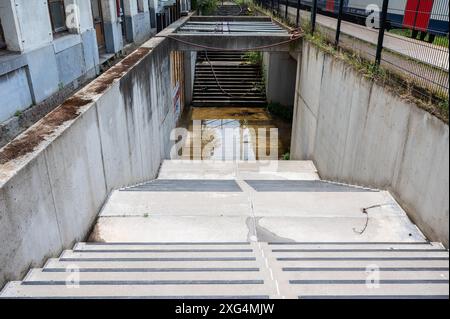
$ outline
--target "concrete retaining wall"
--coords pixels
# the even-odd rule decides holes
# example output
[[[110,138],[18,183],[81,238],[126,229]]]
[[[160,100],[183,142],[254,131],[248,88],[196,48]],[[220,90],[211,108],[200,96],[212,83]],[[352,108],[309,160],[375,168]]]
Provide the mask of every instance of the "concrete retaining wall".
[[[296,77],[296,61],[286,52],[263,52],[263,65],[265,77],[266,93],[268,102],[271,103],[280,103],[279,104],[292,107],[294,103],[294,97]]]
[[[448,248],[449,235],[449,126],[414,104],[400,98],[387,89],[363,77],[343,61],[337,60],[306,41],[298,58],[298,63],[294,118],[291,151],[292,160],[309,159],[314,161],[322,178],[390,190],[410,217],[431,240],[443,242]]]
[[[0,243],[0,288],[7,281],[20,279],[30,267],[40,267],[47,258],[56,256],[64,249],[70,248],[75,242],[85,238],[105,199],[112,189],[155,178],[161,162],[170,152],[170,132],[176,122],[171,94],[169,50],[169,41],[160,38],[151,40],[90,84],[13,141],[0,151]]]

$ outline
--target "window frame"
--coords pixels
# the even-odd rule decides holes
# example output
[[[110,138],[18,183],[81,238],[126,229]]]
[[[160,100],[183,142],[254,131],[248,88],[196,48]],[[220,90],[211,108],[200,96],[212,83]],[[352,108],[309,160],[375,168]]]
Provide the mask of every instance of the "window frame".
[[[49,13],[50,22],[51,22],[52,33],[55,34],[63,33],[68,31],[68,28],[66,24],[67,15],[66,12],[66,5],[64,0],[47,0]],[[62,5],[62,10],[64,21],[64,25],[63,27],[55,28],[52,16],[52,12],[50,8],[52,3],[56,3],[54,2],[63,4]]]
[[[138,13],[142,13],[145,12],[144,9],[144,4],[142,0],[136,0],[137,6],[137,11]]]

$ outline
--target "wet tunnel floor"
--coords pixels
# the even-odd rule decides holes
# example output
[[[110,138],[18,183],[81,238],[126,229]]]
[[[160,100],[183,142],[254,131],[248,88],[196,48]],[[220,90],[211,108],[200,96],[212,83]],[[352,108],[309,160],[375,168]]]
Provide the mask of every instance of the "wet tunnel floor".
[[[179,126],[188,130],[190,135],[183,144],[183,148],[178,154],[183,160],[195,159],[212,160],[239,160],[282,159],[290,150],[291,124],[270,114],[266,108],[244,107],[192,107],[183,114]]]

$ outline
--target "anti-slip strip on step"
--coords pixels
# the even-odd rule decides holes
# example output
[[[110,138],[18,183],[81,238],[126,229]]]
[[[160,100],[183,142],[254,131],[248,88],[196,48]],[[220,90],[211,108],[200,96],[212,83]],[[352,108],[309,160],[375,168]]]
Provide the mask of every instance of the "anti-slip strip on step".
[[[341,271],[348,272],[366,272],[368,267],[285,267],[281,269],[286,272],[343,272]],[[386,272],[448,272],[450,268],[446,267],[381,267],[376,269],[377,271]]]
[[[192,246],[199,245],[250,245],[250,242],[85,242],[84,245],[89,246],[98,246],[131,245],[129,246],[137,245],[135,246],[148,245],[154,246],[161,245],[161,246],[165,245],[169,246],[174,245],[194,245]]]
[[[389,253],[390,252],[394,253],[403,252],[421,252],[425,253],[432,252],[448,252],[443,249],[401,249],[387,248],[385,249],[274,249],[271,251],[276,253],[285,252],[307,252],[316,253],[339,252],[344,252],[342,253],[351,252],[385,252]]]
[[[343,280],[339,279],[337,280],[289,280],[290,285],[366,285],[368,280]],[[409,279],[405,280],[398,279],[394,280],[381,280],[377,281],[377,284],[384,285],[412,285],[433,284],[449,284],[449,280],[443,279],[422,279],[424,280]]]
[[[76,272],[93,273],[107,273],[111,272],[124,273],[138,273],[167,272],[258,272],[261,270],[258,268],[79,268]],[[44,268],[41,272],[60,273],[64,273],[68,272],[71,273],[72,271],[65,268]]]
[[[426,241],[423,241],[419,242],[269,242],[268,245],[430,245],[430,242]]]
[[[155,299],[158,300],[169,300],[173,299],[180,300],[209,299],[219,299],[217,300],[226,299],[237,299],[260,300],[270,299],[270,296],[266,295],[249,295],[251,296],[239,295],[219,296],[209,295],[195,296],[191,295],[181,296],[174,295],[170,296],[171,295],[167,296],[65,296],[57,297],[51,296],[29,297],[10,297],[2,298],[6,299],[10,299],[29,300],[33,299],[37,300],[52,299],[75,300],[79,299],[84,300],[124,300],[133,299],[140,300],[138,299],[147,300]]]
[[[103,280],[94,280],[82,281],[77,281],[77,285],[84,286],[114,285],[116,286],[127,285],[187,285],[263,285],[265,280]],[[46,285],[51,286],[64,286],[68,284],[67,281],[25,281],[20,284],[26,286],[42,286]]]
[[[114,249],[110,250],[104,249],[96,249],[88,250],[78,249],[74,249],[73,252],[78,253],[211,253],[234,252],[253,252],[253,249],[172,249],[174,250],[168,249]]]
[[[357,186],[350,186],[339,184],[330,183],[321,181],[289,180],[245,180],[245,182],[258,192],[376,192],[376,191],[368,189],[356,187]]]
[[[154,262],[181,262],[186,261],[184,262],[191,261],[256,261],[256,258],[252,257],[203,257],[181,258],[121,258],[63,258],[65,257],[59,259],[59,261],[64,262],[145,262],[149,261]]]
[[[408,261],[447,261],[450,259],[447,257],[283,257],[281,258],[277,258],[278,261],[403,261],[401,260]]]
[[[121,189],[121,191],[135,191],[158,192],[242,192],[241,188],[238,185],[235,180],[166,180],[158,179],[142,184],[138,186],[124,189]]]

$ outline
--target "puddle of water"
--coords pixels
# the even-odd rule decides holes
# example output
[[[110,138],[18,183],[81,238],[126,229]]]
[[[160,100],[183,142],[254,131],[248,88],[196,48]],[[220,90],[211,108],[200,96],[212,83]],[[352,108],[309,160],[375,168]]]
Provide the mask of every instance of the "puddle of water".
[[[184,116],[179,126],[188,129],[191,137],[184,140],[181,157],[183,159],[224,160],[248,160],[281,159],[283,155],[289,151],[291,131],[291,124],[272,117],[265,108],[203,107],[199,108],[191,108]]]

